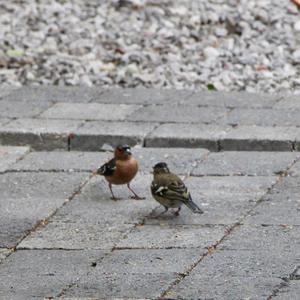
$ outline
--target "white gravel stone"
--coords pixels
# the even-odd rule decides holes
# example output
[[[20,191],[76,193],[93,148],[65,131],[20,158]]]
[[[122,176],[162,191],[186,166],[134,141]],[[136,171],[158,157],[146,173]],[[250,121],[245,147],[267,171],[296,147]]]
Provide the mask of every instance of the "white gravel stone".
[[[118,85],[126,87],[135,87],[141,85],[148,87],[169,87],[191,89],[206,89],[209,82],[219,90],[243,90],[259,92],[283,92],[300,93],[299,76],[300,70],[299,37],[300,25],[298,8],[291,1],[271,0],[226,0],[203,1],[187,0],[116,0],[108,1],[94,0],[90,1],[80,0],[67,1],[57,0],[34,1],[30,0],[1,1],[0,10],[0,84],[7,85],[46,84],[99,86]]]

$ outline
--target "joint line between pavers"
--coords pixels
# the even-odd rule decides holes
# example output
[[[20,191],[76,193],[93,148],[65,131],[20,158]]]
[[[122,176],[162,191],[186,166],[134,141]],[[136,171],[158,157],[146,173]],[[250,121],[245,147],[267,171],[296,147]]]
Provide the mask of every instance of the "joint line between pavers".
[[[81,184],[79,186],[72,194],[68,199],[67,197],[66,201],[52,213],[47,217],[45,219],[41,220],[30,230],[24,235],[12,249],[17,252],[17,248],[20,243],[28,236],[34,232],[38,229],[43,227],[47,225],[49,220],[50,219],[63,207],[69,202],[77,195],[81,193],[82,189],[84,188],[94,175],[92,174]]]
[[[193,264],[183,273],[179,274],[179,277],[164,291],[162,293],[160,297],[163,298],[167,297],[169,292],[177,285],[186,277],[190,274],[197,265],[200,264],[203,259],[207,256],[215,252],[220,244],[230,236],[232,232],[242,226],[243,226],[242,221],[255,209],[259,206],[262,201],[263,197],[272,191],[272,190],[276,184],[282,180],[282,178],[287,176],[288,171],[300,158],[295,160],[296,161],[289,166],[288,165],[284,173],[279,176],[275,183],[268,188],[265,194],[260,197],[256,202],[256,205],[250,210],[240,218],[240,220],[228,228],[225,234],[221,239],[217,241],[212,245],[211,245],[205,253],[201,255],[199,259]],[[273,295],[268,298],[269,300],[271,299]]]

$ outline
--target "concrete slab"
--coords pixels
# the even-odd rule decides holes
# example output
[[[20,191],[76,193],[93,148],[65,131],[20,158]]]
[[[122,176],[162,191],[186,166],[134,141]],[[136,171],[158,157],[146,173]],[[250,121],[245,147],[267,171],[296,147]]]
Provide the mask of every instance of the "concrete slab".
[[[4,146],[0,146],[0,173],[5,171],[9,169],[11,165],[15,163],[20,159],[24,157],[28,152],[29,154],[30,148],[28,147],[22,147]]]
[[[288,282],[285,286],[284,286],[280,289],[276,295],[272,297],[272,299],[277,300],[290,300],[297,299],[300,293],[300,282],[299,280],[296,280]]]
[[[36,225],[38,221],[45,219],[64,203],[79,187],[82,182],[87,178],[86,174],[34,173],[8,173],[0,175],[0,186],[1,194],[0,203],[1,207],[0,216],[0,226],[2,229],[0,233],[0,247],[5,247],[10,248],[16,246],[22,237]]]
[[[125,120],[127,116],[138,110],[141,106],[137,105],[117,104],[111,104],[89,103],[57,103],[40,115],[40,118],[53,119],[62,119],[85,120]]]
[[[212,175],[220,175],[224,176],[233,175],[268,176],[279,174],[286,170],[300,157],[300,153],[294,152],[295,153],[279,152],[263,152],[245,151],[241,152],[235,151],[225,151],[227,152],[211,153],[206,160],[201,161],[192,172],[192,175],[197,176]]]
[[[202,91],[200,92],[195,92],[186,100],[182,100],[181,103],[188,105],[212,106],[227,107],[252,107],[256,108],[273,107],[275,103],[279,101],[283,97],[279,95],[262,94],[258,94],[242,92],[228,92]]]
[[[33,102],[29,101],[27,102],[17,101],[13,102],[13,106],[11,101],[2,100],[1,102],[0,100],[0,118],[25,118],[36,117],[51,106],[53,104],[46,102]]]
[[[104,144],[110,144],[114,147],[120,144],[127,144],[131,146],[137,145],[143,145],[144,141],[144,137],[152,131],[158,124],[152,123],[146,123],[142,122],[132,123],[126,122],[96,121],[86,122],[86,123],[75,131],[70,143],[71,150],[86,151],[99,151]]]
[[[239,126],[228,132],[224,138],[220,140],[220,146],[223,151],[293,151],[294,149],[293,143],[297,137],[298,128],[294,127],[268,127],[258,126],[252,125],[254,126]]]
[[[300,106],[299,110],[293,109],[283,109],[285,108],[277,109],[272,108],[266,109],[254,109],[238,108],[233,110],[218,120],[217,123],[221,124],[238,125],[246,125],[271,126],[282,126],[280,127],[289,126],[300,126],[300,121],[299,117],[300,113]]]
[[[211,246],[221,239],[225,235],[226,227],[222,226],[189,226],[185,225],[181,226],[157,225],[146,225],[136,227],[123,239],[116,244],[118,248],[132,249],[136,248],[155,249],[178,248],[198,248],[202,249]]]
[[[229,127],[220,127],[212,125],[192,124],[164,124],[159,126],[148,135],[145,139],[145,147],[174,147],[195,148],[199,148],[199,147],[208,149],[212,151],[219,151],[218,141],[226,136],[226,133],[232,129]]]
[[[93,269],[92,265],[94,261],[100,261],[105,254],[103,251],[75,251],[53,250],[23,250],[15,252],[11,255],[1,264],[0,273],[0,299],[36,299],[53,298],[62,292],[62,290],[67,288],[79,280],[83,276]]]
[[[57,149],[68,150],[68,136],[77,129],[82,123],[81,121],[73,120],[55,120],[33,119],[18,119],[13,121],[12,121],[2,127],[0,133],[0,144],[21,146],[30,145],[33,150],[55,150]]]
[[[228,111],[224,108],[214,107],[199,107],[184,105],[164,105],[160,106],[156,105],[152,105],[143,107],[132,113],[129,119],[135,121],[140,121],[157,122],[166,123],[170,122],[181,123],[212,123],[218,119],[224,117]]]
[[[13,250],[4,248],[0,248],[0,263],[10,254],[11,254]]]
[[[145,88],[136,88],[132,89],[128,88],[115,88],[111,89],[104,89],[101,93],[95,94],[92,99],[92,102],[118,104],[122,103],[127,104],[161,104],[172,103],[176,102],[183,101],[189,97],[192,93],[192,91],[186,90],[163,89]]]

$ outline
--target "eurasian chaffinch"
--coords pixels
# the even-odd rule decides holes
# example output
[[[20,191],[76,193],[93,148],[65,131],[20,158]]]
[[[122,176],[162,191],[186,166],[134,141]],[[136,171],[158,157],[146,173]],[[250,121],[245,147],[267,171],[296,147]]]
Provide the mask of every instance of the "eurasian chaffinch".
[[[132,155],[130,147],[127,145],[120,145],[115,148],[114,154],[114,158],[109,161],[97,169],[95,173],[99,175],[103,175],[108,182],[110,191],[111,191],[113,201],[119,199],[114,196],[112,189],[112,185],[121,185],[126,184],[129,190],[134,194],[133,199],[145,199],[140,197],[131,189],[130,184],[131,180],[134,178],[138,171],[139,166],[137,161]]]
[[[153,168],[153,175],[154,177],[151,186],[151,192],[155,200],[157,200],[160,204],[164,206],[165,210],[163,213],[167,212],[169,208],[178,208],[174,214],[178,216],[182,204],[184,204],[195,213],[202,214],[203,212],[193,201],[190,194],[182,180],[175,174],[171,173],[166,163],[162,162],[156,164]]]

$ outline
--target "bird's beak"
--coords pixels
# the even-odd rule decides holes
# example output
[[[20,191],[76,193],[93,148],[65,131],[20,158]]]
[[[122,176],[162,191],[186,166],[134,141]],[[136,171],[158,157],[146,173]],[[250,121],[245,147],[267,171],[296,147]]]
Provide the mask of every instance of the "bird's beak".
[[[131,149],[127,148],[126,147],[125,152],[126,154],[131,155],[132,154]]]
[[[93,169],[92,174],[93,176],[98,175],[98,169],[94,170]]]

